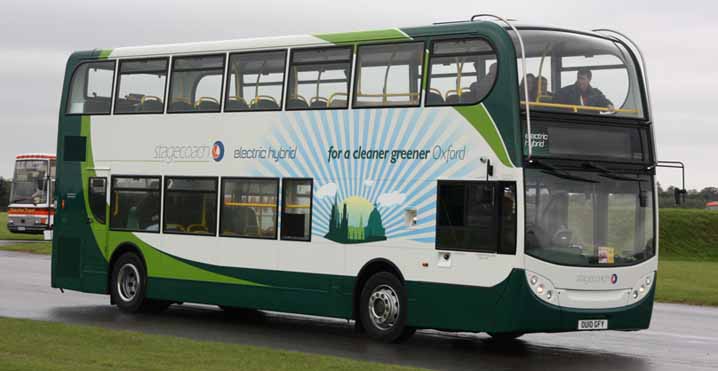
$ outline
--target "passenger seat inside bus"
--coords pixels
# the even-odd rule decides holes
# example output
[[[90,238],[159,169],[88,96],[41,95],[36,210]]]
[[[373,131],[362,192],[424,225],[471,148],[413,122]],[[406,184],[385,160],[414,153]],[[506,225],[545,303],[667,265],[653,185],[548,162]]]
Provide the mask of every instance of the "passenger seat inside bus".
[[[431,89],[427,94],[427,105],[441,105],[445,104],[445,102],[441,94],[437,91],[435,92],[433,88],[432,91]]]
[[[244,98],[239,96],[232,96],[227,100],[226,105],[226,110],[235,111],[242,111],[250,109]]]
[[[287,109],[308,109],[309,105],[307,104],[306,100],[298,97],[289,97],[287,100]]]

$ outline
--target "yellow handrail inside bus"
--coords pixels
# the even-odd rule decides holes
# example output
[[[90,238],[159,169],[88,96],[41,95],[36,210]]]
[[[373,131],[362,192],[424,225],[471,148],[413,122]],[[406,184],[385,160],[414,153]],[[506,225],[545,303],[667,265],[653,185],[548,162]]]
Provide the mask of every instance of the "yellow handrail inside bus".
[[[233,100],[236,101],[241,101],[247,104],[246,100],[241,96],[231,96],[227,99],[231,101]]]
[[[286,207],[284,208],[291,209],[309,209],[310,205],[289,204],[288,204],[284,206]]]
[[[195,108],[199,107],[200,104],[205,101],[212,102],[219,105],[219,104],[218,100],[212,97],[200,97],[195,101],[194,106]]]
[[[327,101],[327,105],[329,108],[337,96],[341,96],[348,97],[348,95],[349,94],[345,93],[337,92],[339,93],[334,93],[331,95],[329,97]]]
[[[594,111],[606,112],[633,113],[637,113],[640,111],[637,109],[615,109],[611,110],[607,107],[587,106],[576,105],[568,104],[552,103],[536,102],[528,102],[529,106],[536,107],[563,108],[572,110],[577,113],[579,110]],[[526,101],[521,101],[521,105],[526,105]]]
[[[274,208],[278,207],[274,204],[262,203],[256,203],[236,202],[224,202],[225,207],[226,206],[245,207],[261,207]]]
[[[162,99],[156,96],[144,95],[140,100],[140,104],[144,104],[147,100],[154,100],[160,103],[162,103]]]
[[[265,95],[258,95],[253,99],[251,100],[250,105],[251,106],[256,105],[260,99],[264,99],[269,100],[275,103],[276,104],[278,104],[275,98],[271,96]]]
[[[119,213],[119,192],[115,190],[114,195],[115,196],[114,203],[115,207],[113,211],[113,216],[117,216]]]

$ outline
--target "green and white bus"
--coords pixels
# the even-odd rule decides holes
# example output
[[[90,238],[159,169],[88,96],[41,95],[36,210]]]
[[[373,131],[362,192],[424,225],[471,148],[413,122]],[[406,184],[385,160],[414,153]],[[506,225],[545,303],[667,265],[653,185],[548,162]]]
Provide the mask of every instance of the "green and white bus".
[[[588,330],[640,330],[650,326],[657,266],[657,227],[653,130],[643,60],[637,47],[623,35],[607,31],[590,32],[516,24],[481,16],[468,21],[369,31],[92,50],[74,53],[67,63],[59,120],[56,197],[58,201],[52,256],[52,287],[109,295],[111,302],[126,312],[164,309],[172,303],[198,303],[351,319],[372,338],[398,342],[422,328],[486,333],[508,339],[525,333]]]

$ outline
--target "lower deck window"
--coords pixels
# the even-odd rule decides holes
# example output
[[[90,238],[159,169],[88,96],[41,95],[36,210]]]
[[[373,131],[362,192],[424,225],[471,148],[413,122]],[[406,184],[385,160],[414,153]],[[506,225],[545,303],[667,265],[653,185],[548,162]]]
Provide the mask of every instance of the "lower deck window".
[[[110,221],[110,228],[114,230],[140,231],[151,232],[159,232],[160,214],[160,189],[161,177],[112,177],[112,191]]]
[[[515,250],[516,217],[515,184],[509,182],[441,181],[438,185],[436,245],[437,249],[448,250],[460,250],[493,252],[513,254]]]
[[[217,178],[193,178],[167,177],[165,185],[164,219],[163,232],[168,233],[211,235],[216,235],[217,187]]]
[[[277,218],[279,183],[278,179],[240,178],[223,178],[222,184],[221,228],[220,236],[276,239],[277,233]]]
[[[283,179],[282,215],[282,219],[281,238],[285,240],[292,240],[309,241],[311,233],[311,219],[312,191],[313,179]]]

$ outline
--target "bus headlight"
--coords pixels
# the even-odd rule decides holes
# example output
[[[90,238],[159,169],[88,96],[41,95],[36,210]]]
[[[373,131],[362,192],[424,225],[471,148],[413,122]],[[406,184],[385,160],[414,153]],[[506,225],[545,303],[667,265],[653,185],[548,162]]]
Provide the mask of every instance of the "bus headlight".
[[[556,291],[552,283],[547,279],[539,275],[532,272],[526,271],[526,277],[529,284],[529,288],[533,291],[535,295],[544,301],[556,305],[558,305],[556,294],[555,296]]]
[[[649,292],[655,276],[655,272],[651,272],[651,273],[644,276],[634,285],[630,292],[630,296],[633,301],[637,301],[643,299],[647,294]]]

